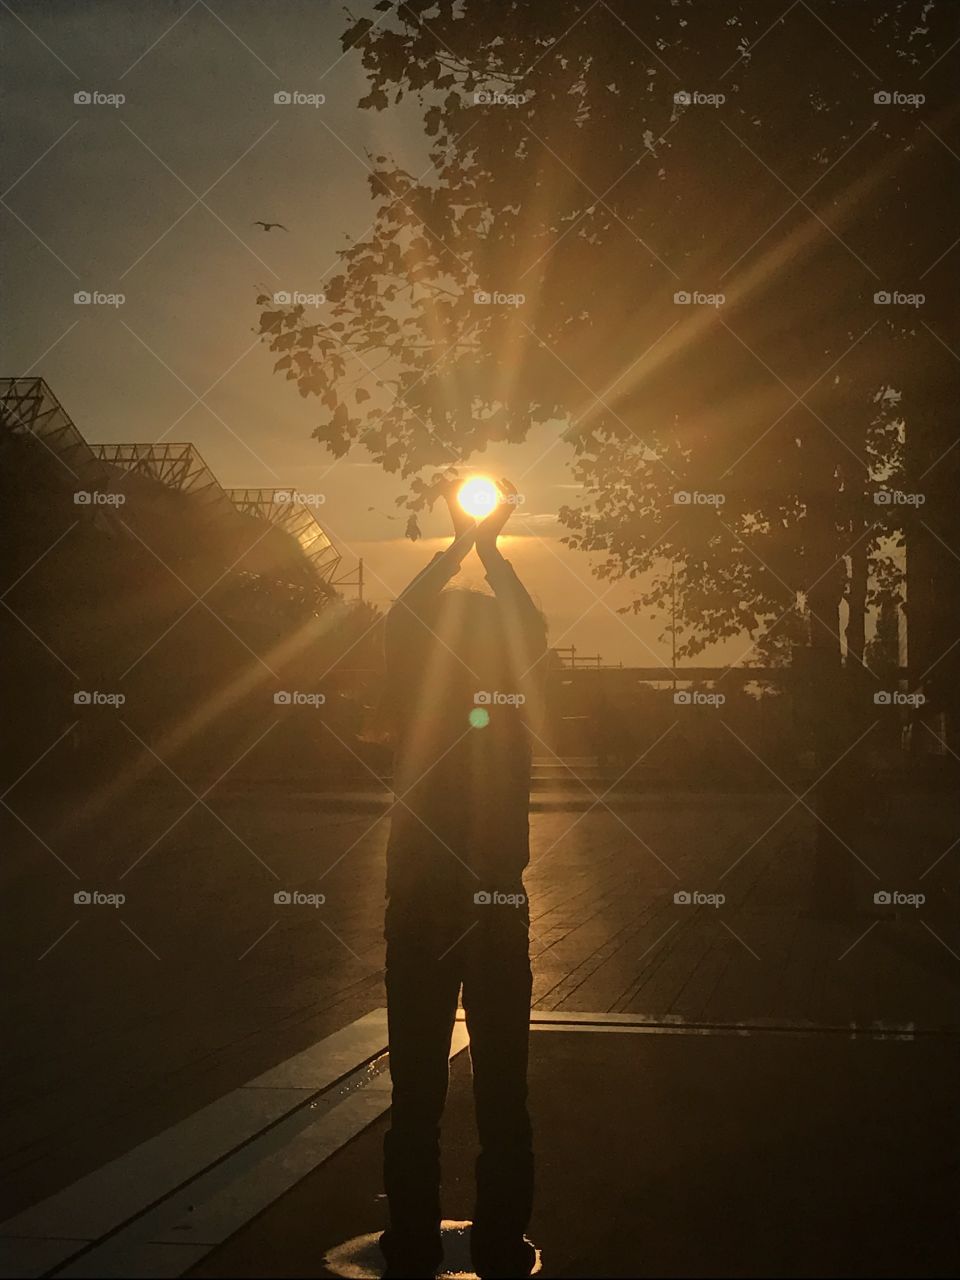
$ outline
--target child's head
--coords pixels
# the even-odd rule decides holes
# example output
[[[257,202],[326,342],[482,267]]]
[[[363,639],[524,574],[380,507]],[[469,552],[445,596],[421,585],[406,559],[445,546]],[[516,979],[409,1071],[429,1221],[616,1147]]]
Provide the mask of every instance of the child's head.
[[[419,620],[402,629],[402,642],[392,647],[387,675],[387,693],[395,729],[411,718],[441,722],[450,719],[452,729],[463,722],[467,709],[474,704],[475,695],[484,691],[517,692],[533,659],[531,655],[544,648],[546,630],[544,624],[538,637],[512,634],[513,618],[493,594],[462,588],[446,588],[430,603]]]
[[[496,681],[505,679],[509,673],[509,651],[501,606],[495,596],[480,591],[461,588],[448,588],[439,594],[423,617],[424,624],[415,640],[421,660],[429,665],[431,677],[439,680],[443,676],[459,686],[464,680],[482,688],[497,687]]]

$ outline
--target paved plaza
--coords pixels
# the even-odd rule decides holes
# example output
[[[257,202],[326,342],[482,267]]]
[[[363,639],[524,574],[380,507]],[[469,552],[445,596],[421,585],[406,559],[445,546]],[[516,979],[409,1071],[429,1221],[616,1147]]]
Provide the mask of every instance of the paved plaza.
[[[375,796],[363,812],[334,811],[305,790],[221,788],[197,805],[186,790],[152,784],[104,807],[64,805],[65,816],[25,794],[13,797],[20,819],[7,818],[6,894],[10,925],[3,942],[5,966],[16,975],[18,1033],[9,1047],[11,1117],[2,1154],[10,1214],[42,1199],[384,1004],[382,928],[385,810]],[[639,794],[569,807],[569,795],[539,792],[531,816],[532,861],[526,880],[531,901],[534,1009],[542,1013],[632,1015],[686,1028],[863,1028],[914,1028],[925,1034],[959,1030],[955,819],[946,800],[904,800],[867,831],[845,868],[854,907],[831,913],[817,896],[816,819],[784,789],[752,793]],[[924,894],[922,906],[876,905],[874,895],[886,891]],[[73,901],[83,892],[125,896],[122,903]]]

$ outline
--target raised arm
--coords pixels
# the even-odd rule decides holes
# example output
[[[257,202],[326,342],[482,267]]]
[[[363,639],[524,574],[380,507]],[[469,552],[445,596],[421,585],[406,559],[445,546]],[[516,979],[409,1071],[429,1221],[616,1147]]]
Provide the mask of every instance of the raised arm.
[[[389,617],[394,624],[405,619],[418,617],[429,602],[437,597],[449,581],[460,569],[462,561],[474,545],[477,528],[476,522],[462,510],[454,495],[454,481],[445,488],[443,495],[450,513],[454,532],[454,537],[448,546],[436,554],[399,595],[390,611]]]
[[[476,528],[475,539],[478,553],[485,570],[487,580],[505,610],[518,674],[524,674],[538,662],[546,650],[545,626],[542,616],[510,563],[504,557],[498,548],[498,538],[516,505],[517,491],[512,483],[503,478],[500,483],[502,501]]]

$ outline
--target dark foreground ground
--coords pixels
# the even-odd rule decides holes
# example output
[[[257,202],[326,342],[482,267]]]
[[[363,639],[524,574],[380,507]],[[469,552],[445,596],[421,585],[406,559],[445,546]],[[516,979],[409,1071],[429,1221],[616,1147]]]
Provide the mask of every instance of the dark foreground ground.
[[[960,1126],[955,1109],[945,1105],[960,1066],[957,1044],[847,1039],[826,1035],[712,1035],[585,1032],[534,1032],[531,1081],[540,1186],[530,1235],[542,1250],[545,1276],[945,1276],[955,1274],[960,1252],[956,1215]],[[348,1239],[375,1231],[384,1223],[378,1176],[383,1121],[372,1126],[190,1273],[207,1277],[312,1276],[338,1274],[324,1266],[324,1256]],[[445,1213],[454,1220],[470,1217],[475,1139],[466,1052],[455,1058],[445,1127]]]
[[[530,896],[535,1009],[547,1013],[636,1015],[677,1026],[727,1028],[725,1036],[535,1031],[533,1085],[542,1177],[537,1223],[547,1274],[763,1274],[893,1274],[908,1256],[912,1271],[939,1275],[947,1244],[937,1210],[948,1190],[944,1135],[951,1133],[955,1037],[960,1028],[957,810],[951,796],[877,797],[877,809],[826,877],[817,856],[817,819],[789,790],[774,785],[758,792],[641,793],[571,807],[564,796],[539,795],[531,820]],[[8,926],[0,945],[8,980],[7,1123],[0,1153],[6,1217],[50,1195],[384,1004],[381,937],[385,809],[326,808],[306,789],[220,785],[202,803],[174,782],[54,803],[16,792],[2,821],[9,851],[2,874]],[[246,1274],[308,1274],[334,1241],[376,1229],[377,1132],[372,1129],[310,1177],[324,1194],[302,1187],[304,1222],[276,1231],[274,1269]],[[450,1118],[450,1218],[470,1214],[462,1057],[455,1064]],[[918,1033],[916,1039],[843,1039],[849,1027]],[[322,908],[276,902],[278,891],[324,894]],[[76,902],[77,892],[124,893],[121,905]],[[924,895],[915,906],[874,901],[876,893]],[[724,894],[717,906],[685,903],[676,894]],[[203,1263],[236,1274],[238,1255]],[[774,1036],[770,1024],[804,1033]]]

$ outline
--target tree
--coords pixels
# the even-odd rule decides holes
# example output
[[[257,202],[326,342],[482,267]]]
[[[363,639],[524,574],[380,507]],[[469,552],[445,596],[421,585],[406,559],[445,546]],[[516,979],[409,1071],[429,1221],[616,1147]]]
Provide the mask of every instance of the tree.
[[[308,323],[302,309],[265,306],[260,320],[282,372],[325,407],[315,437],[339,457],[355,444],[408,483],[405,502],[415,513],[435,497],[434,471],[556,422],[586,500],[561,512],[570,545],[600,555],[599,574],[645,579],[633,607],[663,612],[676,576],[688,656],[719,638],[748,631],[767,660],[780,661],[806,634],[828,664],[840,665],[842,602],[847,605],[849,661],[863,660],[866,610],[886,582],[902,526],[878,520],[874,492],[916,472],[909,424],[931,400],[912,366],[916,313],[874,305],[874,294],[891,287],[908,293],[925,265],[918,251],[904,283],[902,225],[909,205],[914,251],[940,243],[957,176],[930,175],[941,145],[910,106],[874,102],[889,86],[950,102],[950,47],[957,33],[956,10],[905,0],[874,10],[830,0],[795,7],[772,22],[768,4],[605,3],[481,5],[475,0],[382,4],[381,19],[353,21],[342,43],[358,50],[372,88],[360,104],[378,112],[412,94],[421,103],[432,169],[413,175],[382,154],[370,158],[375,225],[341,254],[341,271],[328,283],[329,323]],[[923,460],[948,443],[953,419],[924,429]],[[905,198],[907,172],[937,185],[929,204]],[[717,307],[675,300],[692,293],[726,296]],[[936,132],[956,121],[948,108],[933,116]],[[720,498],[678,503],[687,492]],[[946,318],[945,298],[930,313]]]

